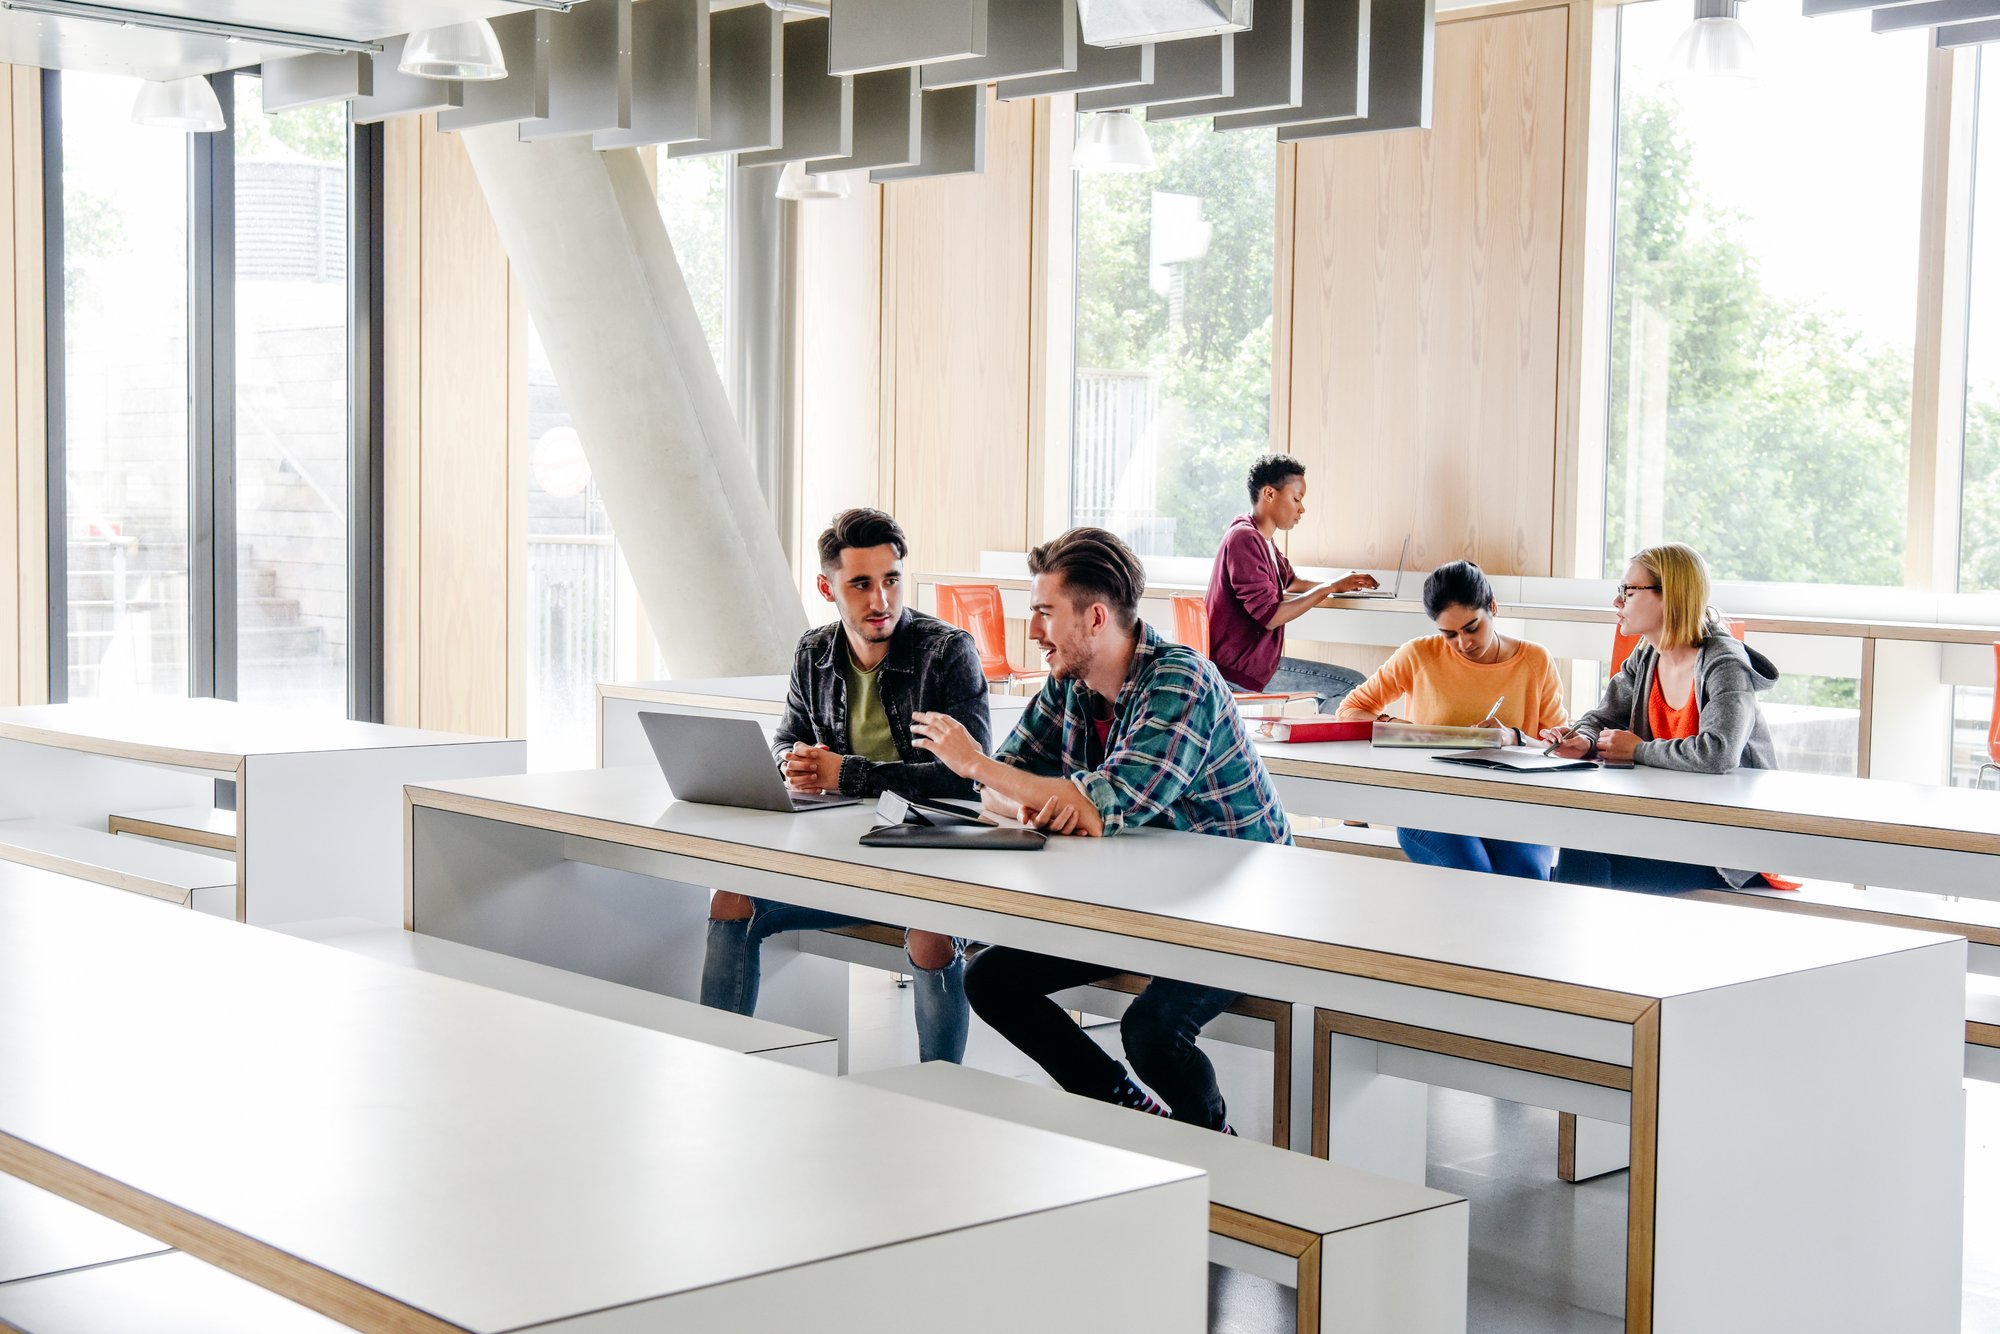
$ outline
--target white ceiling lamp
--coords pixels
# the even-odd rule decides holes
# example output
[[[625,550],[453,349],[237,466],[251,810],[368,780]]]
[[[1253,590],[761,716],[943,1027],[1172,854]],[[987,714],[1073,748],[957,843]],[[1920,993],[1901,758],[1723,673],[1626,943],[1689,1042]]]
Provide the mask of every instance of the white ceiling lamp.
[[[483,18],[414,31],[406,42],[397,68],[404,74],[430,79],[487,82],[506,78],[507,70],[498,39],[490,23]]]
[[[131,111],[131,120],[139,125],[201,133],[219,132],[226,128],[226,122],[214,88],[204,76],[190,76],[166,81],[148,80],[142,82]]]
[[[822,174],[808,172],[802,162],[785,163],[775,193],[778,199],[796,201],[848,197],[851,191],[846,174],[837,172]]]
[[[1757,77],[1757,54],[1755,44],[1744,24],[1738,18],[1739,0],[1695,0],[1695,18],[1677,39],[1669,57],[1670,79],[1705,79],[1751,81]]]
[[[1073,168],[1079,171],[1146,172],[1155,169],[1154,156],[1143,124],[1128,111],[1099,112],[1088,120],[1081,132],[1073,156]]]

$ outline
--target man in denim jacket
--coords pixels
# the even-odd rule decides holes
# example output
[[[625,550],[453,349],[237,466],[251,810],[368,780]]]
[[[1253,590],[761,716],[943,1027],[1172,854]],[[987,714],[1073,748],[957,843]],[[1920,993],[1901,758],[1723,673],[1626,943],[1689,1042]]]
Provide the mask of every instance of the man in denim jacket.
[[[973,797],[974,785],[913,744],[910,722],[917,712],[949,713],[985,749],[989,742],[988,688],[973,640],[965,631],[903,605],[904,534],[891,515],[870,508],[839,513],[819,539],[819,592],[839,610],[839,621],[807,632],[797,646],[784,715],[777,729],[774,757],[790,787],[872,799],[889,790],[905,796]],[[706,1005],[748,1015],[756,1008],[762,941],[783,932],[857,924],[856,918],[720,891],[712,899],[701,1000]],[[905,938],[915,983],[920,1058],[959,1061],[970,1021],[964,988],[963,941],[912,929]]]

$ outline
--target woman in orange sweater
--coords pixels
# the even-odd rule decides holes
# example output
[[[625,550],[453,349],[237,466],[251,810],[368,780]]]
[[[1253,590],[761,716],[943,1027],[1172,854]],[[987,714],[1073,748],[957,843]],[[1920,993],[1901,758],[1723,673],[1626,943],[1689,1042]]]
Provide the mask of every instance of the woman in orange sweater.
[[[1422,724],[1507,728],[1516,744],[1567,721],[1560,681],[1550,654],[1539,645],[1500,634],[1494,623],[1497,608],[1490,582],[1476,563],[1457,561],[1436,568],[1424,581],[1424,606],[1440,633],[1403,644],[1381,668],[1343,699],[1338,719],[1399,721],[1385,711],[1399,698],[1406,700],[1407,720]],[[1555,850],[1547,846],[1423,830],[1398,829],[1398,841],[1412,862],[1548,880]]]

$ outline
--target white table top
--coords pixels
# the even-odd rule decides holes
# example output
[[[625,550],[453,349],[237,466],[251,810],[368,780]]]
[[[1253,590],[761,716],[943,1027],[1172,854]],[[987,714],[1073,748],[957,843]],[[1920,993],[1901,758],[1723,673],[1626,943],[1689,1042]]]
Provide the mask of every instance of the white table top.
[[[1350,973],[1422,982],[1427,968],[1537,981],[1547,1008],[1562,1009],[1590,998],[1556,994],[1577,987],[1603,998],[1664,998],[1927,945],[1946,938],[1937,934],[1556,884],[1496,880],[1473,873],[1149,828],[1102,840],[1056,838],[1041,852],[864,848],[856,841],[875,819],[867,806],[784,814],[673,801],[657,769],[634,767],[410,785],[414,802],[581,833],[591,836],[875,889]]]
[[[246,756],[398,748],[492,742],[496,738],[378,725],[221,700],[169,697],[0,708],[0,737],[154,762],[222,770],[234,769]]]
[[[2000,855],[2000,792],[1782,771],[1741,769],[1728,774],[1709,775],[1646,767],[1534,774],[1514,773],[1439,762],[1434,751],[1379,748],[1365,742],[1280,743],[1258,742],[1267,767],[1277,775],[1559,806],[1613,814],[1667,818]]]
[[[170,912],[94,886],[0,886],[0,1133],[124,1185],[149,1208],[211,1223],[471,1331],[503,1331],[1193,1178],[1194,1170],[975,1116],[204,916]],[[138,1021],[169,998],[176,1012],[228,1021],[160,1024]]]

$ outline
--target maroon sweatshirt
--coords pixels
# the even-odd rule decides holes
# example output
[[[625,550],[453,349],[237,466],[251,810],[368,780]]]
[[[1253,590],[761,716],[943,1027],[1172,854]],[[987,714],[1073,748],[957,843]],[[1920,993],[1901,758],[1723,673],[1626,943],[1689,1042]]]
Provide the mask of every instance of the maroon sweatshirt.
[[[1283,649],[1284,629],[1267,629],[1264,624],[1281,603],[1284,591],[1296,577],[1290,561],[1260,534],[1249,514],[1236,518],[1225,533],[1214,562],[1206,600],[1210,639],[1209,654],[1227,683],[1240,690],[1262,692],[1276,672]]]

